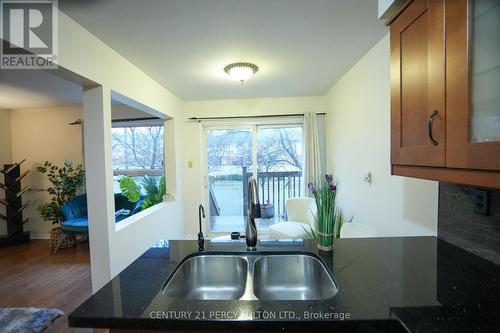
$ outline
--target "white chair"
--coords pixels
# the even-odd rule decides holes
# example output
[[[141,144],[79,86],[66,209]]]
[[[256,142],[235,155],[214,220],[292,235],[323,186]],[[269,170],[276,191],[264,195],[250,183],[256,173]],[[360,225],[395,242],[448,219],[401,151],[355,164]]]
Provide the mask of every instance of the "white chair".
[[[315,218],[317,211],[315,200],[313,198],[305,197],[299,197],[295,198],[291,198],[287,200],[285,205],[288,218],[286,222],[282,222],[271,225],[268,229],[269,239],[285,239],[308,238],[308,233],[304,230],[310,230],[315,224]]]
[[[377,233],[374,229],[369,226],[363,224],[355,223],[345,223],[344,225],[343,223],[340,233],[340,238],[360,238],[377,237]]]

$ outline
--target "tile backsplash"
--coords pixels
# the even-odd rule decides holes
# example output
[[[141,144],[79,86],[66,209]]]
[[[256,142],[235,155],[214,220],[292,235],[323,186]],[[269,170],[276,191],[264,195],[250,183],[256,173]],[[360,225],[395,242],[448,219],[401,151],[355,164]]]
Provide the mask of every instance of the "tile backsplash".
[[[493,262],[500,264],[500,190],[489,189],[489,214],[486,216],[474,213],[473,197],[474,187],[443,183],[439,183],[439,190],[438,234],[439,237],[464,249]]]

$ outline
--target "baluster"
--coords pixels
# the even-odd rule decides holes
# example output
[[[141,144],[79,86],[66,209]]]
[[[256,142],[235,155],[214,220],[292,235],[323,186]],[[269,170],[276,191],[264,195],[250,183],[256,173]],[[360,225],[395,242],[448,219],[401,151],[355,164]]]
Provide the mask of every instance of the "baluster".
[[[262,203],[266,203],[268,199],[268,195],[266,200],[266,197],[264,191],[265,193],[265,186],[267,182],[267,178],[265,175],[263,178],[263,198],[264,198],[262,202]]]
[[[269,202],[269,203],[271,202],[270,197],[270,186],[269,175],[266,176],[267,182],[267,199]]]
[[[283,188],[282,203],[284,211],[285,213],[286,201],[286,193],[287,189],[286,182],[286,176],[283,176],[282,180],[283,184]]]
[[[273,177],[273,204],[275,209],[276,209],[276,205],[274,204],[276,201],[276,197],[275,199],[276,192],[274,190],[274,175]]]
[[[247,167],[243,167],[242,169],[243,181],[242,187],[243,189],[243,216],[247,216],[248,200],[248,180],[249,176],[247,172]]]
[[[288,187],[288,198],[292,197],[291,196],[291,179],[289,174],[287,179]]]
[[[301,193],[300,192],[302,189],[302,174],[299,174],[299,198]]]
[[[265,201],[264,190],[264,184],[265,180],[262,176],[260,179],[261,180],[260,185],[261,183],[261,196],[260,196],[262,199],[262,203],[266,202]]]
[[[277,195],[277,199],[279,214],[281,214],[281,210],[280,195],[280,179],[278,176],[278,182],[277,186],[278,188]]]

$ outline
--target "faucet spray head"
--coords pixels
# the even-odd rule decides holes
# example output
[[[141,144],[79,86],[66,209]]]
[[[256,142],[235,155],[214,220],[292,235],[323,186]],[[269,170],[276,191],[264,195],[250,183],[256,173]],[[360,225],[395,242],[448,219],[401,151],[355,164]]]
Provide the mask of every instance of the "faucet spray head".
[[[252,250],[256,250],[257,240],[257,229],[255,223],[255,218],[260,218],[261,214],[257,183],[255,178],[253,176],[248,179],[248,204],[246,232],[246,239],[247,249]]]
[[[199,228],[198,239],[199,251],[204,251],[204,237],[203,235],[201,221],[202,217],[205,218],[205,213],[203,205],[200,204],[199,207]]]

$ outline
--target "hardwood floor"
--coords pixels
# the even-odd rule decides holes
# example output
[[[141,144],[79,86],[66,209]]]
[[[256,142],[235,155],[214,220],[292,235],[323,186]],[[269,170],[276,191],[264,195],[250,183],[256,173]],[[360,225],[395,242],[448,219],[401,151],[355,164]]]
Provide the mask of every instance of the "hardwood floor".
[[[39,307],[60,308],[66,315],[57,319],[44,333],[68,332],[75,333],[91,332],[93,330],[68,328],[66,316],[91,295],[91,279],[88,243],[78,243],[76,247],[65,249],[60,249],[55,256],[51,254],[48,240],[33,240],[29,243],[13,246],[0,249],[0,307]],[[107,332],[107,330],[94,330],[94,332]]]

